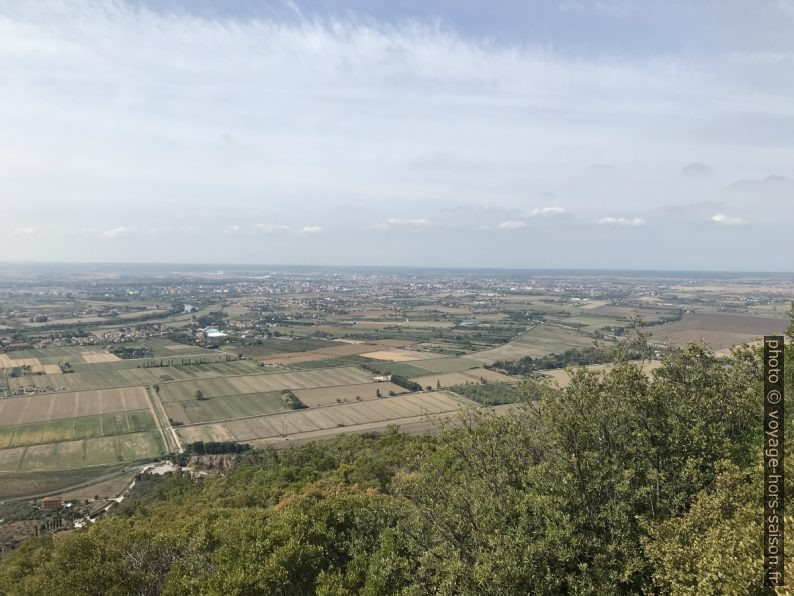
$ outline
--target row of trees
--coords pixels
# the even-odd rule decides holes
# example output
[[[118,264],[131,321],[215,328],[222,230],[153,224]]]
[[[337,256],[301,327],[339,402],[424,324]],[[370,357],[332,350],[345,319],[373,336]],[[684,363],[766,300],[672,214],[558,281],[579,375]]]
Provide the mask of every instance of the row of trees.
[[[611,362],[615,359],[615,350],[600,348],[596,346],[570,349],[560,354],[554,353],[536,357],[527,356],[511,361],[497,361],[485,367],[490,369],[502,371],[508,374],[526,376],[536,371],[563,368],[569,365],[578,366]],[[627,348],[623,347],[621,352],[623,357],[629,359],[640,359],[645,355],[642,350]]]

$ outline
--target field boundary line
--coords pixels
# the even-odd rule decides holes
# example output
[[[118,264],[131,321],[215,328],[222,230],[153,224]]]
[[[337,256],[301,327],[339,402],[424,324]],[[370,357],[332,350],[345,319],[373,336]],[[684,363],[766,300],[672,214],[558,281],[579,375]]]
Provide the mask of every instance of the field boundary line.
[[[156,391],[149,387],[144,387],[147,396],[153,416],[163,439],[166,450],[170,452],[175,452],[182,453],[184,450],[178,436],[172,426]],[[168,429],[171,440],[166,436],[166,431],[164,425]]]

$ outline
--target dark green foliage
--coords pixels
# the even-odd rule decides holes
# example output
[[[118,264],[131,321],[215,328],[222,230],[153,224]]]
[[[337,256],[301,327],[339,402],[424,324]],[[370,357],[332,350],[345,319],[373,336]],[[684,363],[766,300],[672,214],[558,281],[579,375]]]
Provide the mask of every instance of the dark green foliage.
[[[244,453],[252,448],[250,445],[233,441],[217,442],[209,442],[197,441],[199,442],[190,443],[184,446],[186,452],[189,454],[203,455],[208,454],[229,454]]]
[[[474,384],[462,385],[451,387],[451,390],[471,400],[484,405],[498,405],[521,402],[521,395],[518,388],[514,384],[506,383]]]
[[[118,345],[111,348],[112,353],[123,359],[131,359],[148,358],[154,355],[154,351],[150,347],[144,346],[130,346]]]
[[[287,408],[295,410],[299,409],[303,409],[307,407],[292,391],[288,390],[281,391],[281,398]]]
[[[422,386],[416,382],[399,375],[393,374],[391,376],[391,382],[406,389],[410,391],[422,391]]]
[[[554,353],[535,358],[529,356],[513,361],[498,361],[486,368],[499,370],[512,375],[528,375],[536,371],[563,368],[569,365],[577,366],[612,362],[615,357],[614,352],[594,347],[568,349],[560,355]],[[638,350],[628,350],[624,356],[628,359],[638,359],[643,356]]]
[[[371,372],[376,375],[397,375],[408,378],[427,375],[433,372],[414,365],[408,362],[381,362],[373,363],[371,359],[368,359],[358,356],[361,362],[358,363],[360,367]]]

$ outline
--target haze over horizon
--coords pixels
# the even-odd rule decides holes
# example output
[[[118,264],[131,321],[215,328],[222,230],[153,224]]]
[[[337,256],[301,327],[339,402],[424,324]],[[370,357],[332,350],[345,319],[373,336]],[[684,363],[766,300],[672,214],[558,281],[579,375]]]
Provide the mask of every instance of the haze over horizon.
[[[1,254],[4,261],[219,263],[733,271],[792,271],[785,242],[794,218],[794,0],[643,4],[616,0],[537,3],[497,2],[479,8],[450,1],[192,2],[101,2],[68,0],[22,3],[0,0],[0,108],[6,116],[0,137]]]

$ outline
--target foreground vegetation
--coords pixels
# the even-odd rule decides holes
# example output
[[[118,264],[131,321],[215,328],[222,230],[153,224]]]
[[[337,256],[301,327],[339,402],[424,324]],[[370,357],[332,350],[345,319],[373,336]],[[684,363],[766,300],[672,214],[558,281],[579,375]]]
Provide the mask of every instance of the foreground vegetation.
[[[91,527],[54,540],[49,534],[28,540],[0,566],[0,594],[306,594],[321,594],[636,593],[761,593],[761,362],[758,352],[740,348],[725,364],[695,344],[668,355],[652,380],[625,359],[604,375],[580,369],[562,392],[534,383],[524,386],[525,405],[509,416],[476,415],[436,437],[407,437],[394,431],[382,436],[344,436],[330,442],[282,451],[250,451],[233,473],[197,480],[177,474],[158,481],[148,480],[114,514]],[[788,356],[786,382],[791,396],[794,364]]]

